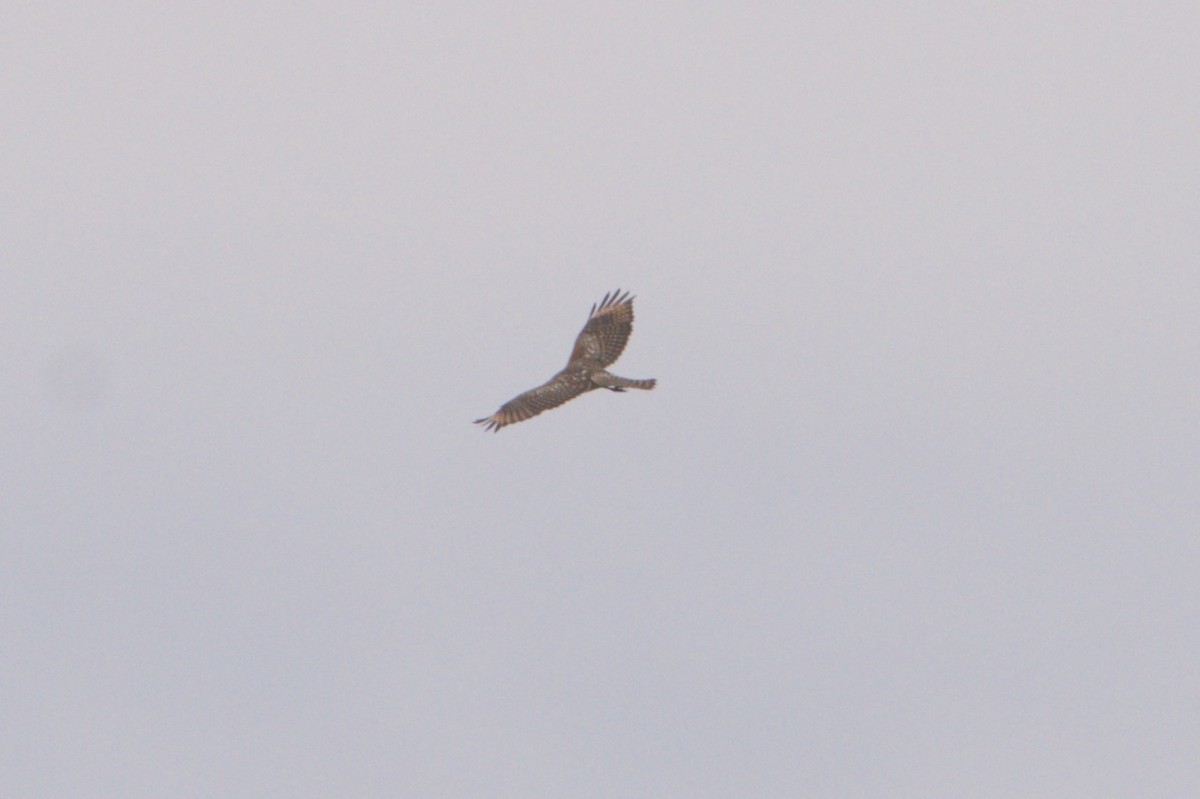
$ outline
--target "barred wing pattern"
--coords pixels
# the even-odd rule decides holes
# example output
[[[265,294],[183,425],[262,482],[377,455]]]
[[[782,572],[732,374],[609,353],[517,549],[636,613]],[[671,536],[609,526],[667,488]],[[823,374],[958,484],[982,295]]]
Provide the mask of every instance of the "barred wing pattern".
[[[624,350],[631,332],[633,319],[632,297],[627,291],[623,294],[618,290],[605,295],[600,304],[594,304],[587,323],[577,338],[569,361],[573,362],[585,358],[607,367],[615,362]]]
[[[474,422],[484,425],[486,431],[497,431],[504,426],[529,419],[545,411],[561,405],[595,387],[587,377],[581,373],[564,369],[543,385],[523,393],[506,403],[492,416]]]
[[[629,292],[622,293],[619,289],[605,295],[599,304],[594,304],[584,327],[577,337],[568,365],[543,385],[523,393],[506,403],[493,415],[475,421],[489,431],[498,431],[505,426],[531,418],[544,411],[558,406],[588,391],[599,388],[622,392],[629,388],[649,390],[654,388],[656,381],[652,379],[635,380],[610,374],[604,368],[614,363],[623,351],[631,333],[633,320],[632,297]]]

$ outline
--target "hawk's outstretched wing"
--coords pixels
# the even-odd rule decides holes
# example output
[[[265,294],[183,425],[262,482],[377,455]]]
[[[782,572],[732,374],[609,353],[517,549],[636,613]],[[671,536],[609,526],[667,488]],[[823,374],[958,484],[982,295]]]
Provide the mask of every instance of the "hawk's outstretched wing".
[[[614,363],[624,350],[632,330],[633,316],[633,298],[627,291],[623,294],[618,290],[606,295],[598,305],[593,305],[588,321],[577,337],[569,362],[585,359],[596,362],[606,367]]]
[[[561,405],[594,387],[586,377],[580,374],[563,370],[543,385],[525,392],[506,403],[493,415],[475,421],[475,423],[484,425],[486,430],[498,432],[504,426],[529,419],[544,411]]]

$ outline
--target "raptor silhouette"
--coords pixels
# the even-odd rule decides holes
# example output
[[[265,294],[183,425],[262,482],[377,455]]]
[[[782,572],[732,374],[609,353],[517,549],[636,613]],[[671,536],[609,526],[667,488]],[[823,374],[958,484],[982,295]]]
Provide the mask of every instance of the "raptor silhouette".
[[[577,337],[567,365],[544,384],[523,393],[504,404],[492,415],[475,421],[489,431],[497,432],[505,426],[526,420],[596,388],[605,388],[619,393],[631,388],[649,390],[655,387],[656,379],[630,379],[611,374],[605,369],[616,361],[624,350],[632,330],[634,297],[619,289],[606,295],[599,303],[592,306],[587,322]]]

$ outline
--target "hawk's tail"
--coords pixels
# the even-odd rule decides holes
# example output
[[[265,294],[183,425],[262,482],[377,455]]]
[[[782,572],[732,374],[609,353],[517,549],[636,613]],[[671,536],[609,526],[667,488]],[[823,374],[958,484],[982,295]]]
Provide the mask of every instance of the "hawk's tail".
[[[652,378],[650,379],[632,379],[613,376],[611,377],[612,387],[621,388],[633,388],[645,390],[650,390],[654,388],[656,384],[656,380]]]

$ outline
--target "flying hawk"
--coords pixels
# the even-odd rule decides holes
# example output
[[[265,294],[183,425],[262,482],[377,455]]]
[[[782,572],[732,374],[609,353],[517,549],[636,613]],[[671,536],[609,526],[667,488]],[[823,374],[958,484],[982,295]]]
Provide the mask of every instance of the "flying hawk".
[[[577,337],[567,365],[543,385],[525,392],[506,403],[492,415],[475,421],[487,430],[497,432],[504,426],[523,421],[562,404],[590,390],[604,388],[621,393],[627,388],[654,389],[656,379],[628,379],[611,374],[604,369],[615,362],[624,350],[632,329],[634,297],[619,290],[606,294],[600,303],[593,305],[587,322]]]

